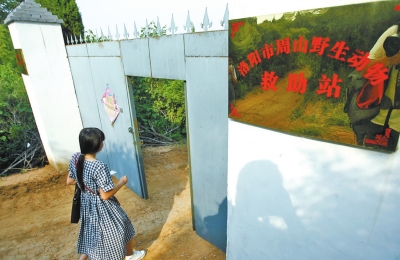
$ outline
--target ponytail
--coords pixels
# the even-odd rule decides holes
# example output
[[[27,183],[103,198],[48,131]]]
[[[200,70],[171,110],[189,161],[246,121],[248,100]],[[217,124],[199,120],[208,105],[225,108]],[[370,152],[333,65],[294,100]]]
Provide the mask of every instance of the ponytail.
[[[76,167],[77,173],[77,177],[79,185],[81,189],[81,191],[83,191],[85,190],[85,186],[83,180],[83,168],[85,155],[81,153],[79,156],[78,161]]]

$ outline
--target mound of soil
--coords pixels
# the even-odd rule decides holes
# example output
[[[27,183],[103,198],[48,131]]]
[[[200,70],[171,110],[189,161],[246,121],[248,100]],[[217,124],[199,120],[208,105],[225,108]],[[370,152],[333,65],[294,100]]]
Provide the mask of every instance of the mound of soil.
[[[190,188],[188,172],[188,156],[186,146],[153,147],[143,148],[145,171],[149,194],[149,199],[143,200],[125,186],[116,194],[122,206],[132,221],[137,233],[136,238],[136,249],[148,249],[147,256],[143,259],[226,259],[225,253],[221,251],[200,237],[193,231],[190,198]],[[69,259],[79,259],[76,253],[76,245],[79,225],[70,223],[70,217],[71,203],[74,187],[66,184],[67,172],[58,172],[49,165],[42,168],[23,173],[11,175],[0,179],[1,208],[0,221],[1,225],[0,232],[1,241],[0,252],[0,259],[50,259],[54,260]]]

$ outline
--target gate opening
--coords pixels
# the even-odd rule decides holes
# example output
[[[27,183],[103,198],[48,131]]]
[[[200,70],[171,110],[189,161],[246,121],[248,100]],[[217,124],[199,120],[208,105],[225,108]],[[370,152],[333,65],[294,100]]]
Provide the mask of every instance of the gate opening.
[[[131,77],[132,91],[136,110],[136,114],[139,131],[139,135],[142,147],[151,146],[161,146],[177,144],[186,144],[186,118],[184,81],[152,78],[136,77]]]
[[[185,229],[194,230],[193,211],[193,204],[189,158],[189,145],[187,133],[187,121],[185,87],[185,81],[139,77],[128,77],[130,90],[134,105],[140,144],[143,161],[143,165],[150,199],[158,201],[158,207],[149,212],[148,218],[152,219],[153,227],[143,227],[150,230],[143,230],[139,234],[150,232],[155,241],[164,229],[178,225]],[[178,211],[179,215],[174,214]]]

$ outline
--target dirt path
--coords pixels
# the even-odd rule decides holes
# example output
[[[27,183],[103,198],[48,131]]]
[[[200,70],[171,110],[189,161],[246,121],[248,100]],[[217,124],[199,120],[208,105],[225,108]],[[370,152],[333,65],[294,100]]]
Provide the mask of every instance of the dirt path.
[[[136,241],[138,249],[148,249],[148,253],[145,259],[217,259],[226,259],[224,253],[197,235],[192,229],[192,221],[190,199],[190,186],[188,180],[187,148],[183,146],[173,146],[157,148],[144,148],[143,153],[149,196],[149,200],[143,200],[124,186],[117,194],[118,198],[134,225],[137,232]],[[66,173],[59,173],[49,166],[26,173],[13,175],[1,179],[0,184],[1,204],[0,227],[0,260],[41,259],[57,260],[68,259],[79,259],[75,252],[79,226],[69,222],[72,196],[74,187],[65,185]]]

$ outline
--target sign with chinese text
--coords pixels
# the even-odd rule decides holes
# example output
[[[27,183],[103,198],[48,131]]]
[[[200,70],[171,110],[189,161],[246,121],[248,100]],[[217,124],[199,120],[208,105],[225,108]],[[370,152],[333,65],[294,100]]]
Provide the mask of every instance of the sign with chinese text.
[[[229,118],[245,123],[314,139],[388,152],[392,152],[396,150],[400,128],[400,76],[397,80],[397,66],[400,62],[400,39],[398,35],[400,18],[400,6],[392,1],[380,1],[369,3],[341,6],[230,20],[229,33],[229,62],[228,66],[229,80]]]
[[[116,100],[115,96],[109,88],[107,87],[102,97],[101,102],[103,103],[104,107],[109,119],[111,124],[113,124],[118,116],[118,115],[120,112],[120,110]]]

